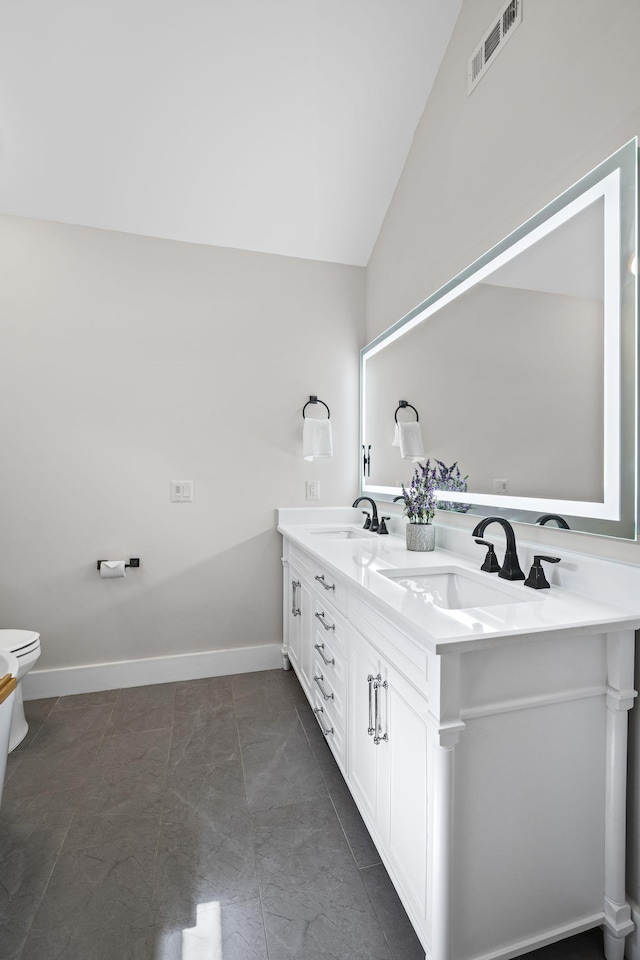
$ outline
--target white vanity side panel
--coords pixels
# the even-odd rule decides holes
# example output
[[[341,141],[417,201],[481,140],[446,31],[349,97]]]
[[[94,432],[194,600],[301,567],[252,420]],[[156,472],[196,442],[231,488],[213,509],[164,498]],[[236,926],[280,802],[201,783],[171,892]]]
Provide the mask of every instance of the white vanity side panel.
[[[455,749],[455,804],[453,908],[456,921],[453,927],[453,960],[464,960],[517,942],[602,913],[604,892],[604,823],[606,716],[605,696],[591,698],[470,720]],[[495,943],[497,929],[501,930],[501,943]]]
[[[462,718],[465,719],[522,701],[569,697],[588,692],[604,691],[607,683],[606,634],[594,634],[568,637],[556,634],[548,637],[530,636],[516,644],[506,643],[500,647],[470,652],[461,657],[460,678],[460,701]]]

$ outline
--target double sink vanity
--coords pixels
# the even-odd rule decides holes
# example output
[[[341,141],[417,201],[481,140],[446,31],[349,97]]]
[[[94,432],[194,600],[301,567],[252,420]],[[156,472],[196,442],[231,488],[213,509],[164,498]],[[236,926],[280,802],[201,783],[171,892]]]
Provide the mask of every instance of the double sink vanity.
[[[431,553],[408,553],[400,518],[391,519],[389,537],[361,529],[362,511],[352,508],[280,509],[277,528],[283,537],[285,666],[292,665],[423,946],[428,960],[485,960],[512,957],[595,926],[604,925],[608,960],[622,960],[625,938],[634,927],[624,892],[627,714],[633,703],[634,632],[640,625],[640,569],[563,551],[562,562],[549,569],[550,589],[534,590],[480,570],[485,552],[465,529],[437,525],[437,548]],[[523,571],[529,570],[535,547],[517,544]]]

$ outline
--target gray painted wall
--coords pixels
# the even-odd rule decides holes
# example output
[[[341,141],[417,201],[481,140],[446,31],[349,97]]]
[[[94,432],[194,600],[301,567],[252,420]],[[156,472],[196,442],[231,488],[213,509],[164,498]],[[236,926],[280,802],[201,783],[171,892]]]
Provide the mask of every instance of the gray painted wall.
[[[320,479],[322,505],[351,502],[357,485],[358,353],[363,337],[364,269],[6,217],[0,219],[0,314],[3,320],[0,359],[0,431],[3,459],[0,475],[0,605],[3,625],[37,629],[42,633],[41,669],[281,642],[281,542],[275,528],[275,508],[304,504],[305,478]],[[332,408],[335,459],[308,465],[302,458],[302,405],[314,392]],[[96,559],[141,557],[141,568],[119,581],[100,580],[95,568]],[[193,479],[196,495],[193,504],[170,504],[170,479]]]

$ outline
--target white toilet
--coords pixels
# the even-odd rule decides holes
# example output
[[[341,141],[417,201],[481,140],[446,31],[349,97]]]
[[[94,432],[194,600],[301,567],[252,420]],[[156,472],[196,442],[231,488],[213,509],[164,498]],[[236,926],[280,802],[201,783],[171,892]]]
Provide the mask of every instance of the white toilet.
[[[32,631],[15,629],[0,629],[0,651],[5,651],[11,654],[17,659],[18,665],[17,679],[18,683],[15,698],[9,744],[9,753],[23,740],[27,733],[28,726],[24,713],[23,699],[21,683],[23,677],[30,671],[37,661],[40,655],[40,634]]]

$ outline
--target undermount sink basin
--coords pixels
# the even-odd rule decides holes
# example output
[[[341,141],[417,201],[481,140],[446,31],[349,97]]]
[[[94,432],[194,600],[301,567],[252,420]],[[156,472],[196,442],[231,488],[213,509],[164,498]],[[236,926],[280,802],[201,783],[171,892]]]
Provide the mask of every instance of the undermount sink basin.
[[[503,588],[501,582],[487,583],[484,576],[455,568],[440,568],[432,570],[398,570],[380,571],[382,575],[397,583],[417,598],[441,608],[455,610],[527,602],[538,599],[532,591],[523,587],[521,583],[516,586]]]
[[[378,535],[362,528],[352,527],[346,527],[342,528],[325,529],[314,531],[310,531],[311,535],[328,540],[340,540],[363,539],[377,536]]]

